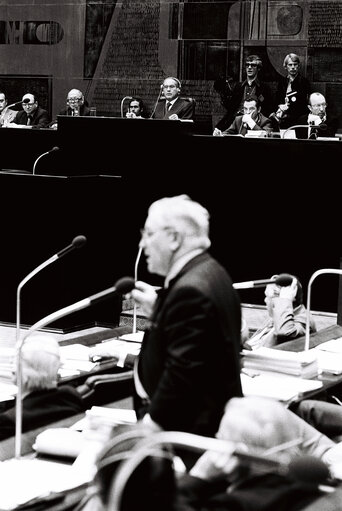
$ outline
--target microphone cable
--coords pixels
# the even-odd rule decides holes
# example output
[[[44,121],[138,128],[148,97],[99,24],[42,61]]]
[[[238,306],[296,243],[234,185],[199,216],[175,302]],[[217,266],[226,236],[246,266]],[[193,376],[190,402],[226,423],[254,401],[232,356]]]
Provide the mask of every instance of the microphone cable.
[[[163,87],[163,85],[161,85],[160,88],[160,90],[156,101],[153,108],[152,112],[150,116],[150,120],[154,116],[157,105],[162,95]]]

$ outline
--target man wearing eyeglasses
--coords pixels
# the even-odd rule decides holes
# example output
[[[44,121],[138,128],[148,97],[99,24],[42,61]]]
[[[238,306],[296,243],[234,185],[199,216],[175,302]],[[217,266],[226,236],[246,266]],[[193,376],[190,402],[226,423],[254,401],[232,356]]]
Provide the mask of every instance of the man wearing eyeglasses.
[[[297,121],[298,125],[306,126],[308,127],[301,127],[295,128],[297,138],[304,139],[315,139],[318,137],[334,137],[337,131],[339,123],[338,118],[327,113],[327,103],[324,95],[318,92],[310,93],[308,107],[309,112],[299,117]]]
[[[18,111],[16,116],[12,122],[7,124],[7,127],[26,128],[46,128],[50,121],[48,111],[42,108],[38,104],[38,100],[36,94],[26,93],[22,98],[22,110]]]
[[[60,115],[77,116],[90,116],[90,109],[87,105],[83,94],[80,90],[76,89],[71,89],[67,95],[67,107],[60,112]]]
[[[258,75],[262,67],[262,59],[257,55],[251,55],[246,58],[245,67],[246,78],[242,82],[238,82],[233,88],[232,95],[228,105],[227,112],[225,115],[215,126],[218,130],[223,131],[229,128],[237,115],[243,115],[243,105],[246,97],[256,96],[260,105],[260,111],[267,118],[272,109],[272,98],[271,91],[267,83],[260,80]],[[217,134],[214,129],[213,135]]]
[[[195,110],[195,102],[192,98],[180,97],[181,91],[181,83],[176,77],[169,77],[164,79],[163,83],[161,85],[161,92],[154,110],[152,113],[151,118],[169,120],[177,120],[181,119],[194,120]]]

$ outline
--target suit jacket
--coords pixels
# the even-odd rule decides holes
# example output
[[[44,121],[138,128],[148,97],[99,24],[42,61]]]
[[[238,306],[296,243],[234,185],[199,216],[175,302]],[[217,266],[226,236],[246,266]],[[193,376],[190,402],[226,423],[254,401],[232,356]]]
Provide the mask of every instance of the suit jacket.
[[[322,123],[327,128],[323,128],[319,126],[312,127],[310,133],[314,132],[319,137],[334,137],[336,133],[339,126],[339,121],[337,117],[333,117],[328,114],[326,120]],[[296,128],[295,130],[296,134],[296,138],[301,139],[308,139],[308,128]],[[298,124],[304,125],[308,124],[308,117],[309,113],[308,113],[298,118],[297,123]]]
[[[170,115],[177,114],[180,119],[194,119],[195,111],[195,102],[189,99],[178,97],[176,101],[173,104],[170,110],[166,111],[166,100],[164,99],[160,100],[157,105],[154,113],[151,118],[158,119],[169,119]]]
[[[50,121],[48,111],[38,106],[32,114],[32,120],[30,125],[38,128],[42,128],[47,127]],[[28,119],[27,113],[23,110],[19,110],[17,114],[13,121],[15,123],[21,125],[27,125],[27,117]]]
[[[310,92],[310,82],[302,75],[298,74],[292,83],[292,91],[298,92],[290,99],[289,108],[285,113],[280,122],[280,127],[285,129],[295,124],[298,124],[297,120],[302,115],[306,114],[308,111],[307,105]],[[284,104],[285,100],[288,81],[287,77],[282,76],[278,83],[276,94],[276,104],[274,110],[277,110],[279,104]]]
[[[229,102],[227,112],[223,118],[215,126],[222,131],[228,129],[233,122],[236,116],[241,114],[240,108],[244,98],[245,93],[245,89],[248,84],[247,79],[242,82],[238,82],[234,87],[231,98]],[[264,116],[267,116],[271,113],[273,104],[271,91],[267,83],[261,81],[257,78],[255,81],[255,94],[258,98],[261,106],[261,111]]]
[[[81,396],[76,389],[68,385],[62,385],[54,389],[35,391],[26,396],[23,400],[22,421],[22,432],[31,430],[84,411],[85,408]],[[13,407],[0,414],[0,440],[13,436],[15,433],[15,405]]]
[[[138,372],[140,380],[150,399],[147,410],[143,408],[139,399],[135,395],[135,408],[139,419],[147,411],[155,422],[161,425],[163,429],[184,431],[210,436],[216,433],[227,401],[234,396],[241,396],[240,367],[239,359],[241,319],[240,303],[229,276],[224,268],[206,252],[189,261],[157,301],[150,330],[145,332],[138,361]]]
[[[235,119],[231,125],[227,130],[223,131],[223,135],[227,134],[239,134],[246,135],[248,129],[242,125],[242,120],[243,116],[239,114]],[[268,118],[263,115],[260,112],[258,116],[255,120],[256,124],[252,130],[255,131],[261,130],[267,128],[273,128],[272,121]]]
[[[84,104],[80,106],[80,116],[89,116],[90,114],[90,108]],[[64,115],[71,116],[72,114],[72,110],[69,106],[61,111],[60,111],[59,115]]]

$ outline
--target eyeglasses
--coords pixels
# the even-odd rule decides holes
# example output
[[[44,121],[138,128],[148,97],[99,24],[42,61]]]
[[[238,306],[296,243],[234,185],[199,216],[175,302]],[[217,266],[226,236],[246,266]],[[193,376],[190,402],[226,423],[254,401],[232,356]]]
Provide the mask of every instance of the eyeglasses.
[[[78,102],[82,101],[82,98],[68,98],[68,102]]]
[[[255,63],[246,63],[246,67],[253,67],[253,68],[257,67],[257,64]]]
[[[324,108],[328,105],[325,103],[320,103],[322,104],[311,105],[311,108]]]
[[[30,107],[34,105],[35,103],[36,102],[28,103],[24,102],[23,101],[22,106],[29,106]]]
[[[149,230],[144,228],[140,229],[140,234],[142,239],[149,239],[157,233],[161,231],[170,229],[169,225],[164,227],[162,227],[154,231]]]

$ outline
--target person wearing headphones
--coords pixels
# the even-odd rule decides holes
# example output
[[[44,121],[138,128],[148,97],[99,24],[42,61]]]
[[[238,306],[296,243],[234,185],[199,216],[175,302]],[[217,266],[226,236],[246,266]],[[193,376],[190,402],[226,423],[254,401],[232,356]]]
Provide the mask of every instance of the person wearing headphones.
[[[68,92],[67,99],[67,108],[61,111],[59,115],[78,116],[90,116],[90,109],[87,105],[83,94],[80,90],[76,89],[72,89]]]
[[[262,346],[271,347],[296,338],[305,335],[306,327],[306,308],[303,303],[303,293],[302,286],[297,277],[293,276],[291,284],[287,286],[280,286],[276,284],[267,284],[265,291],[265,302],[268,314],[266,321],[243,345],[244,349],[255,350]],[[310,332],[316,332],[316,325],[314,319],[310,316]],[[274,275],[271,279],[275,279],[278,275]]]
[[[161,86],[161,94],[154,111],[150,117],[156,119],[175,120],[184,119],[193,120],[195,113],[195,102],[187,98],[180,97],[181,89],[181,83],[176,77],[166,77]]]

